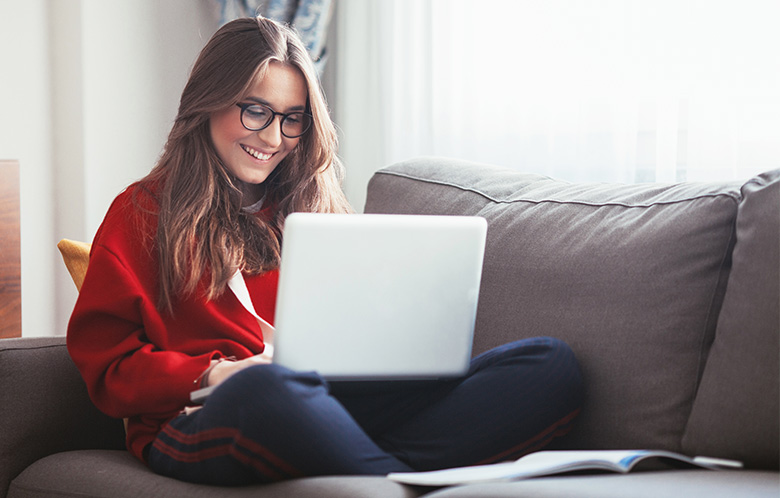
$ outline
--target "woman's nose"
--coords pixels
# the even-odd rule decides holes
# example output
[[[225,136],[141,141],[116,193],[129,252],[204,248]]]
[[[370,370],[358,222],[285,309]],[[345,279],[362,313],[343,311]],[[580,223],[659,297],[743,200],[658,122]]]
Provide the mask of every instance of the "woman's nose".
[[[277,147],[282,143],[281,124],[281,116],[274,116],[272,122],[265,128],[257,132],[261,140],[270,147]]]

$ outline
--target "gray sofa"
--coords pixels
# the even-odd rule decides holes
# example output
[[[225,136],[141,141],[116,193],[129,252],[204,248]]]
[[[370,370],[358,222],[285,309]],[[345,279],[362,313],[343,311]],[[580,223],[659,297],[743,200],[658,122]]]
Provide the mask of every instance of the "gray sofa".
[[[366,212],[484,216],[488,221],[488,239],[474,345],[474,353],[517,338],[546,334],[568,341],[579,358],[586,384],[586,401],[574,431],[555,442],[557,448],[657,448],[744,461],[746,470],[717,472],[690,469],[612,474],[574,475],[436,489],[404,486],[379,477],[342,476],[303,479],[264,486],[215,488],[184,483],[153,474],[124,450],[122,422],[102,415],[93,406],[60,337],[1,340],[0,345],[0,497],[89,496],[426,497],[526,496],[543,497],[690,497],[779,496],[778,429],[780,302],[780,169],[742,183],[658,185],[573,184],[490,166],[440,158],[420,158],[377,171],[369,186]]]

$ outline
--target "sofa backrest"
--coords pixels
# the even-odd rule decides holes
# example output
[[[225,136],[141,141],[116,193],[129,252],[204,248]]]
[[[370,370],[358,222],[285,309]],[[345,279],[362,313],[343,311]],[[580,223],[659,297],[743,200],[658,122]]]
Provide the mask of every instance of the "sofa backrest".
[[[687,453],[720,456],[741,460],[748,466],[777,469],[780,463],[780,368],[778,358],[780,354],[780,169],[754,177],[742,187],[743,200],[739,205],[736,226],[736,242],[726,295],[719,318],[715,337],[683,440],[683,448]]]
[[[483,216],[488,222],[488,236],[476,328],[475,353],[518,338],[546,335],[566,340],[578,356],[586,384],[586,401],[576,427],[566,445],[576,448],[660,448],[681,451],[683,436],[715,333],[719,311],[724,299],[735,239],[735,222],[742,195],[739,182],[708,184],[574,184],[492,166],[440,158],[420,158],[391,166],[376,173],[370,182],[365,212]]]

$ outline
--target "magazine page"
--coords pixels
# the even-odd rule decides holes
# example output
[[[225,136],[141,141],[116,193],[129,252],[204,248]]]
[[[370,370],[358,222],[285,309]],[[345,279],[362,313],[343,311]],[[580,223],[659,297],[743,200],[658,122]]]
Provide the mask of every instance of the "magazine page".
[[[399,473],[391,473],[386,477],[397,482],[416,485],[437,486],[516,480],[583,470],[608,471],[624,473],[628,472],[638,463],[649,458],[663,458],[670,459],[690,465],[713,469],[726,468],[741,468],[741,463],[728,460],[691,458],[674,452],[647,450],[584,450],[582,451],[542,451],[529,454],[515,461],[488,465],[456,468],[425,472]]]

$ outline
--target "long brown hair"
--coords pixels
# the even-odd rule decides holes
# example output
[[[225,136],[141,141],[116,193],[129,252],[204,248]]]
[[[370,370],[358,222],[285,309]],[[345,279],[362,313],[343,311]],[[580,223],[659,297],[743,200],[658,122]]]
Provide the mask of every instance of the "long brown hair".
[[[350,207],[341,189],[343,167],[336,156],[337,138],[314,67],[304,46],[293,30],[274,21],[259,17],[233,20],[218,30],[201,51],[182,94],[179,111],[159,161],[150,174],[140,182],[141,190],[156,192],[159,210],[155,244],[159,259],[159,292],[158,307],[172,312],[175,300],[202,290],[207,300],[219,296],[236,270],[258,273],[279,267],[283,221],[290,212],[351,212]],[[291,65],[300,70],[308,87],[308,109],[314,118],[312,127],[266,180],[266,202],[276,207],[273,219],[265,220],[242,211],[242,195],[235,178],[220,160],[212,143],[209,125],[209,115],[238,103],[257,79],[263,77],[271,60]]]

